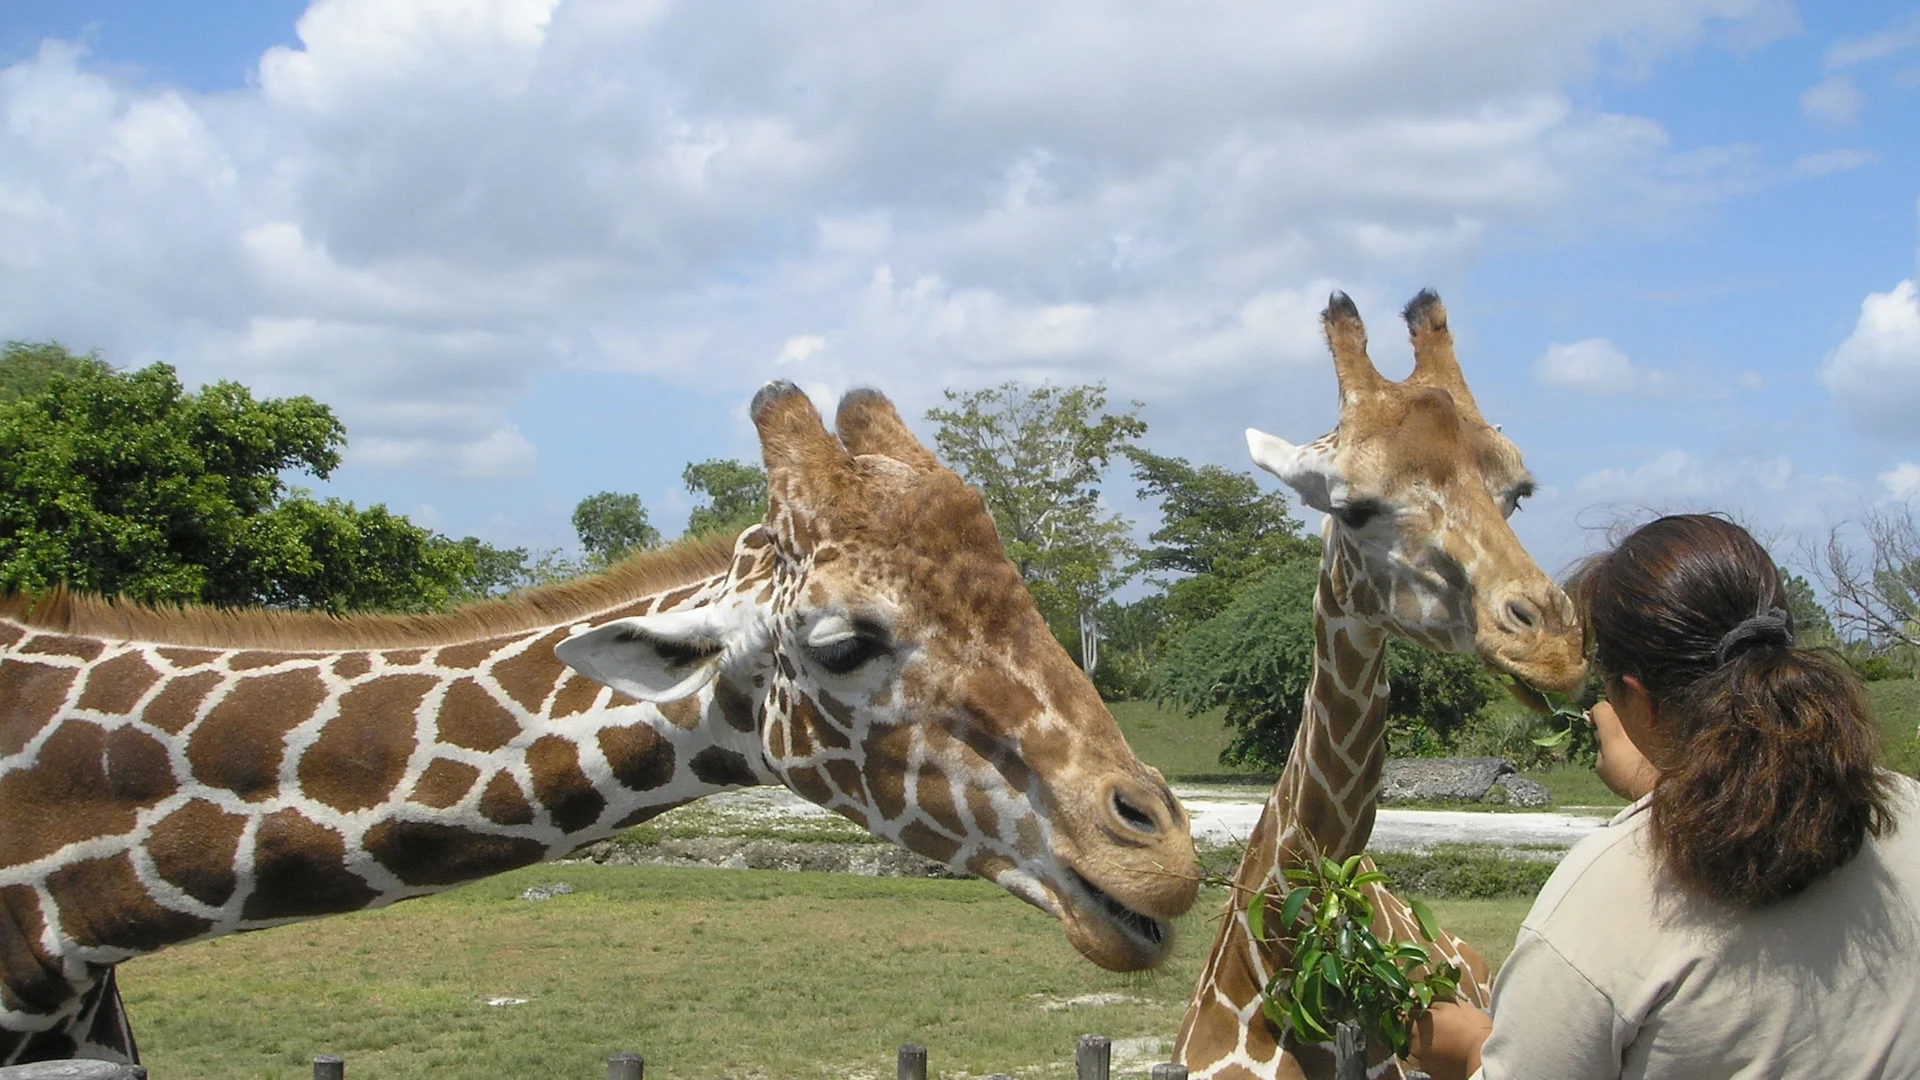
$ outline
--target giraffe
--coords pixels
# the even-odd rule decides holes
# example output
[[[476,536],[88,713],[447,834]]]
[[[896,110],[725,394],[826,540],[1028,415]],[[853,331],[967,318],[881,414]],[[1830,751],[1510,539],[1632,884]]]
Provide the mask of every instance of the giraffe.
[[[768,517],[735,537],[641,555],[605,575],[439,616],[389,617],[151,609],[67,596],[0,598],[0,1066],[63,1057],[138,1058],[113,981],[120,961],[192,941],[392,903],[563,854],[714,791],[777,782],[924,856],[988,879],[1060,920],[1069,942],[1097,965],[1129,971],[1159,964],[1198,888],[1188,818],[1157,772],[1136,760],[1091,685],[1050,634],[1002,550],[982,499],[917,443],[887,399],[871,390],[845,396],[831,434],[807,397],[790,384],[772,383],[751,404],[769,477]]]
[[[1236,872],[1228,909],[1186,1012],[1174,1052],[1197,1079],[1232,1080],[1331,1076],[1332,1045],[1303,1045],[1279,1034],[1260,1012],[1259,989],[1291,960],[1273,941],[1254,941],[1246,910],[1255,892],[1284,896],[1279,872],[1315,852],[1341,860],[1362,850],[1372,830],[1382,765],[1388,688],[1384,651],[1389,633],[1436,651],[1476,655],[1489,667],[1531,686],[1570,691],[1584,679],[1583,642],[1573,606],[1523,550],[1506,520],[1534,486],[1515,446],[1481,418],[1457,362],[1444,308],[1435,293],[1423,290],[1403,311],[1414,347],[1415,370],[1401,383],[1381,377],[1367,356],[1365,330],[1352,300],[1336,291],[1321,318],[1339,379],[1339,421],[1333,433],[1299,447],[1249,428],[1247,442],[1254,462],[1292,488],[1306,505],[1326,514],[1320,577],[1314,601],[1315,661],[1295,742]],[[1478,954],[1449,934],[1433,950],[1463,970],[1459,997],[1484,1008],[1490,999],[1487,967]],[[1407,905],[1377,886],[1373,891],[1376,934],[1418,941]],[[1375,1059],[1371,1075],[1398,1074],[1397,1064]]]

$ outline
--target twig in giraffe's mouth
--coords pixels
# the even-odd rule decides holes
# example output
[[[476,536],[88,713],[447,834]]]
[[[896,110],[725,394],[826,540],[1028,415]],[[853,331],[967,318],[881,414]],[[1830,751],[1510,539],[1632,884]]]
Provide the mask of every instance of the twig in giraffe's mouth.
[[[1120,926],[1141,940],[1156,948],[1163,946],[1168,936],[1169,925],[1163,921],[1132,910],[1069,868],[1067,875],[1071,883],[1092,898],[1096,906]]]

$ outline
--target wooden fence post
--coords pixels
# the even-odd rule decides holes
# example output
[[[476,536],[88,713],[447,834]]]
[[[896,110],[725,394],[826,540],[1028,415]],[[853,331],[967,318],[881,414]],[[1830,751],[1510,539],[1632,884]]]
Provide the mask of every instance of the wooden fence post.
[[[1334,1074],[1335,1080],[1366,1080],[1367,1068],[1365,1035],[1357,1023],[1342,1022],[1337,1025],[1335,1033],[1335,1059]]]
[[[644,1059],[642,1055],[632,1052],[619,1052],[607,1058],[607,1080],[644,1080]]]
[[[1105,1035],[1087,1034],[1079,1037],[1076,1047],[1075,1060],[1077,1080],[1109,1080],[1111,1047],[1110,1040]]]
[[[1188,1071],[1186,1065],[1175,1063],[1160,1063],[1152,1066],[1151,1073],[1151,1080],[1188,1080]]]
[[[338,1056],[328,1055],[315,1056],[312,1065],[312,1074],[313,1080],[344,1080],[344,1060]]]
[[[927,1049],[924,1045],[909,1043],[898,1046],[896,1074],[897,1080],[927,1080]]]

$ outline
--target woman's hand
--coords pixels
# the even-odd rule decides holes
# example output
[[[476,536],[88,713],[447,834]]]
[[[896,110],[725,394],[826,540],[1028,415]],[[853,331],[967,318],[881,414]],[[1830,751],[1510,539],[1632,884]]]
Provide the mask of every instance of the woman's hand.
[[[1481,1048],[1491,1030],[1491,1017],[1476,1008],[1451,1001],[1437,1001],[1414,1023],[1409,1051],[1421,1068],[1436,1080],[1467,1080],[1479,1068]]]

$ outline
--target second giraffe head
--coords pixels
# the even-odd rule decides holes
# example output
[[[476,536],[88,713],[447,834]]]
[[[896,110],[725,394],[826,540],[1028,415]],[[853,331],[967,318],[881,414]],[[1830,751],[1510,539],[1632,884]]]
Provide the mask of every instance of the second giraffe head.
[[[1369,622],[1437,651],[1477,655],[1487,665],[1537,688],[1572,692],[1586,673],[1579,623],[1569,600],[1524,551],[1507,520],[1534,486],[1514,444],[1481,417],[1457,361],[1444,307],[1435,293],[1423,290],[1404,310],[1416,358],[1412,374],[1397,383],[1383,377],[1368,358],[1366,331],[1352,300],[1335,292],[1321,317],[1338,378],[1340,415],[1334,432],[1298,447],[1251,428],[1246,435],[1253,460],[1293,489],[1305,505],[1329,515],[1326,530],[1329,602],[1342,614]]]

